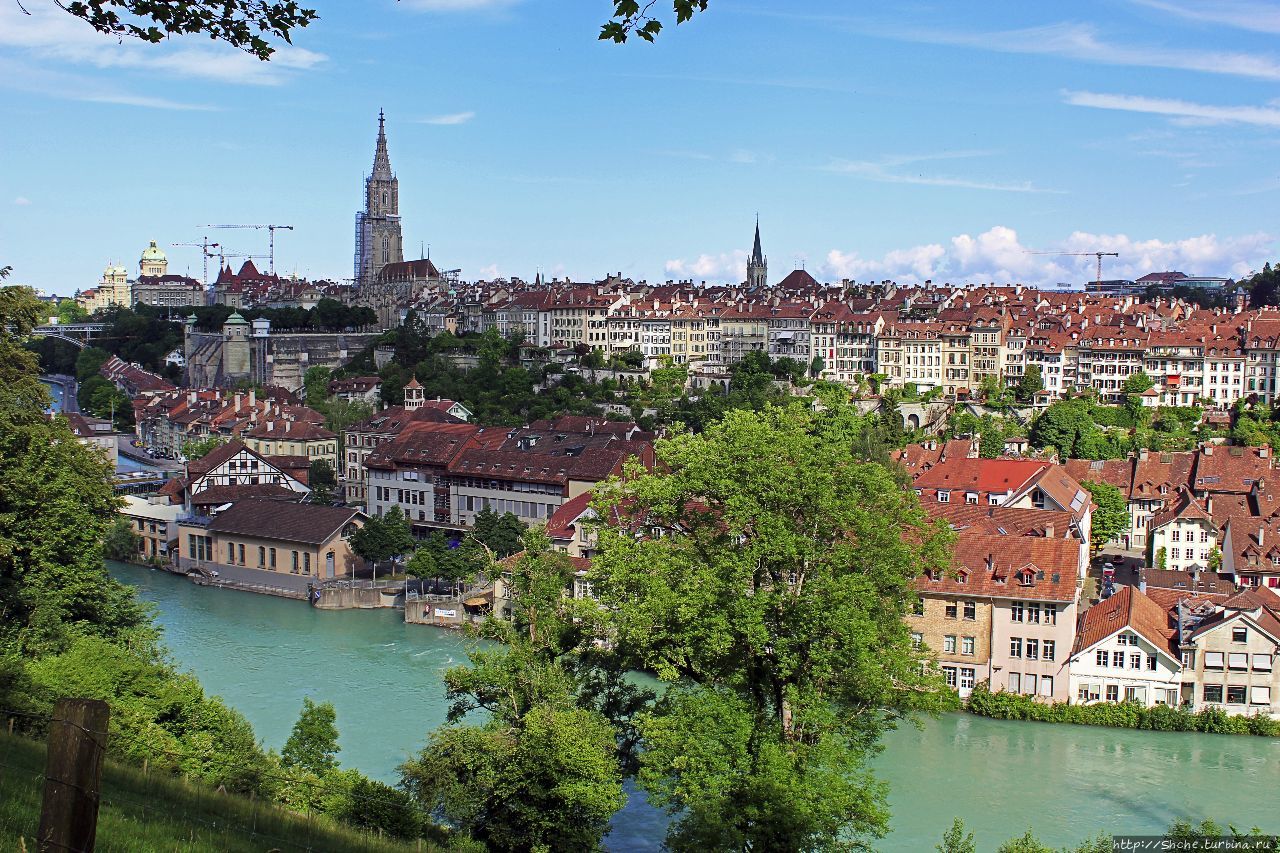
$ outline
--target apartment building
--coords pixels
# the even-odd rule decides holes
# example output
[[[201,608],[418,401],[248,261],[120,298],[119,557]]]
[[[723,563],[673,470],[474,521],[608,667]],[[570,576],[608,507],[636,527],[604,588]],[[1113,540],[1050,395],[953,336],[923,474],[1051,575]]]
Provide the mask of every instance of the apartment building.
[[[1135,586],[1121,586],[1112,597],[1091,607],[1084,616],[1070,658],[1070,701],[1081,704],[1129,701],[1148,707],[1160,704],[1178,708],[1182,703],[1182,661],[1175,630],[1170,624],[1168,612]]]

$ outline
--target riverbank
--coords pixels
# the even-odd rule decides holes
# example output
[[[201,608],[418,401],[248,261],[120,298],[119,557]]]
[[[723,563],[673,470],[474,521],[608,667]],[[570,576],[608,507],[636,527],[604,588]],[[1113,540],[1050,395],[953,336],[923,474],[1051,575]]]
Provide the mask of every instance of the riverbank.
[[[892,834],[872,846],[885,852],[932,850],[955,815],[963,817],[984,850],[1033,826],[1044,843],[1057,846],[1077,843],[1100,831],[1159,833],[1180,816],[1280,831],[1272,793],[1280,782],[1280,739],[1226,737],[1212,734],[1041,725],[955,713],[889,733],[872,767],[889,786]],[[170,574],[111,564],[112,573],[155,604],[164,639],[179,665],[194,672],[208,689],[244,713],[268,747],[281,748],[304,696],[335,703],[343,762],[387,783],[396,781],[398,765],[423,745],[428,732],[444,723],[447,709],[442,672],[465,660],[470,641],[458,633],[403,623],[399,611],[320,611],[268,596],[198,587]],[[612,851],[660,850],[666,819],[634,791],[605,842]]]

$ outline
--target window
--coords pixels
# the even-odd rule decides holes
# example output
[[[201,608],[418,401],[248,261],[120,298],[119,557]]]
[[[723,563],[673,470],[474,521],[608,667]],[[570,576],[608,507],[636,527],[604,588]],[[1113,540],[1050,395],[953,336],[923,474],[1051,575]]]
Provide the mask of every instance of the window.
[[[911,632],[911,645],[914,650],[920,650],[923,645],[923,637],[922,633],[916,632]]]
[[[245,562],[245,547],[243,543],[238,545],[238,550],[239,564],[244,566]]]
[[[950,496],[950,492],[946,490],[939,490],[937,493],[937,501],[940,503],[949,503]]]
[[[1143,655],[1140,653],[1135,653],[1130,655],[1130,668],[1137,670],[1141,670],[1143,666]]]
[[[1182,667],[1189,669],[1194,669],[1195,663],[1195,652],[1191,650],[1182,651],[1181,658]]]
[[[1048,661],[1052,661],[1055,659],[1056,651],[1056,642],[1053,640],[1043,640],[1041,645],[1042,659]]]
[[[952,654],[956,653],[957,644],[955,635],[945,635],[944,638],[943,649],[944,653]]]
[[[1119,702],[1119,689],[1117,685],[1106,685],[1106,701],[1111,702]]]
[[[966,504],[975,505],[978,503],[978,494],[974,492],[967,492],[965,499]]]
[[[227,563],[230,564],[234,563],[234,544],[228,541],[227,546]]]
[[[1221,703],[1223,699],[1223,687],[1220,685],[1204,685],[1202,695],[1204,703]]]
[[[972,621],[976,619],[976,603],[972,601],[965,601],[963,605],[964,619]]]
[[[1247,642],[1247,629],[1243,627],[1234,627],[1232,630],[1232,643],[1243,643]]]
[[[1046,675],[1041,677],[1040,682],[1040,695],[1044,697],[1052,697],[1053,695],[1054,680],[1053,676]]]
[[[1021,685],[1021,677],[1020,673],[1014,672],[1008,673],[1008,690],[1012,693],[1019,693]]]
[[[266,564],[266,548],[263,546],[258,546],[258,566],[261,568],[265,568]]]
[[[1181,554],[1179,547],[1174,547],[1170,549],[1170,555],[1171,559],[1176,560],[1180,559]]]
[[[1042,607],[1042,623],[1048,625],[1056,625],[1057,606],[1053,604],[1044,604]]]
[[[946,618],[954,619],[958,617],[958,606],[956,602],[950,602],[945,605],[945,614]]]
[[[1032,623],[1040,623],[1040,605],[1037,603],[1028,603],[1026,610],[1027,622]]]
[[[962,638],[961,645],[961,654],[972,656],[975,652],[975,638],[971,636],[966,636]]]
[[[1022,655],[1022,639],[1017,637],[1010,638],[1010,656],[1014,658],[1020,658]]]
[[[1011,621],[1018,622],[1024,622],[1024,605],[1020,602],[1013,602],[1010,606],[1010,615]]]
[[[1039,641],[1035,639],[1027,639],[1025,643],[1025,655],[1027,660],[1039,660]]]
[[[1204,669],[1222,670],[1224,667],[1224,653],[1220,652],[1214,652],[1206,651],[1204,655]]]
[[[1112,656],[1112,665],[1116,668],[1124,668],[1125,655],[1124,652],[1118,651],[1113,651]]]
[[[1255,671],[1268,672],[1272,671],[1272,656],[1268,654],[1253,654],[1253,668]]]
[[[1125,700],[1128,701],[1138,702],[1142,704],[1146,703],[1146,686],[1126,686],[1125,691]]]
[[[1226,697],[1227,704],[1245,704],[1246,698],[1246,687],[1239,685],[1229,685],[1226,689]]]
[[[1235,671],[1247,671],[1249,656],[1247,653],[1230,653],[1228,656],[1228,669]]]
[[[299,555],[297,551],[292,551],[292,562],[291,573],[297,574],[299,570]]]
[[[957,668],[953,666],[943,666],[942,669],[944,675],[944,679],[947,686],[952,688],[956,688],[958,683],[957,676]]]
[[[1155,671],[1157,668],[1157,656],[1153,654],[1147,655],[1147,669],[1150,671]]]
[[[913,615],[920,616],[924,614],[924,599],[918,598],[913,601]],[[586,528],[584,527],[582,532],[586,533]]]
[[[960,669],[960,689],[972,689],[976,682],[975,673],[975,669],[971,667],[964,667]]]
[[[270,569],[275,570],[277,565],[276,556],[276,548],[272,547],[269,549],[270,559]]]
[[[1109,659],[1109,654],[1107,650],[1103,649],[1096,650],[1096,665],[1101,668],[1105,668],[1108,667]]]
[[[304,574],[311,574],[311,556],[310,552],[306,552],[303,554],[304,562]]]
[[[1270,705],[1270,686],[1252,686],[1250,693],[1250,700],[1251,704],[1260,705]]]
[[[1037,675],[1032,673],[1027,673],[1024,677],[1024,690],[1027,695],[1035,695],[1037,690]]]
[[[1171,532],[1170,538],[1172,542],[1181,542],[1181,535],[1180,531],[1176,529]]]

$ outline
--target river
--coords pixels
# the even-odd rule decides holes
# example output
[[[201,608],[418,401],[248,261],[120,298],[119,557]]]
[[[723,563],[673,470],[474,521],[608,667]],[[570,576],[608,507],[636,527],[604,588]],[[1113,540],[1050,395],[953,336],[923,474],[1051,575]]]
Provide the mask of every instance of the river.
[[[1101,830],[1129,833],[1157,832],[1180,816],[1280,831],[1275,803],[1280,782],[1280,739],[1124,730],[992,720],[951,713],[917,728],[907,726],[889,734],[874,767],[891,788],[892,833],[875,846],[886,851],[931,851],[954,816],[963,816],[984,851],[1032,827],[1051,846],[1074,843]],[[444,668],[465,660],[465,640],[454,632],[402,623],[399,611],[316,611],[297,601],[195,586],[182,578],[137,567],[111,564],[111,572],[156,605],[159,624],[176,661],[248,718],[265,745],[279,749],[287,738],[304,696],[332,702],[338,713],[342,762],[372,776],[394,782],[396,765],[422,745],[427,732],[443,722],[446,708],[440,674]],[[665,821],[635,794],[615,820],[607,846],[616,851],[657,850]]]

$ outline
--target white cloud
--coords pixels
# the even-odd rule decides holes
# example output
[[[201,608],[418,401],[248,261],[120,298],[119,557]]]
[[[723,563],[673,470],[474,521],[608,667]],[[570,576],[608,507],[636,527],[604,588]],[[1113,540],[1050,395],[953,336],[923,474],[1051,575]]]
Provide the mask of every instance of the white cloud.
[[[153,110],[214,111],[217,107],[207,105],[174,101],[169,99],[137,94],[122,90],[109,81],[74,73],[65,73],[22,61],[13,61],[0,57],[0,87],[39,94],[44,96],[83,102],[135,106]]]
[[[1196,47],[1185,49],[1146,46],[1122,41],[1109,42],[1099,38],[1094,26],[1072,23],[1058,23],[1039,27],[982,33],[957,33],[915,30],[885,31],[881,35],[908,41],[969,47],[1005,53],[1048,55],[1098,64],[1173,69],[1280,81],[1280,62],[1267,55],[1206,50]]]
[[[834,159],[825,167],[827,171],[876,182],[946,187],[990,191],[1024,193],[1061,193],[1062,191],[1035,187],[1031,182],[1011,183],[925,173],[907,168],[919,163],[940,160],[961,159],[986,156],[997,152],[981,151],[959,151],[919,155],[902,155],[884,158],[877,161]]]
[[[456,113],[439,115],[421,119],[419,123],[434,125],[448,126],[465,124],[474,118],[476,114],[473,110]]]
[[[31,200],[23,196],[19,196],[14,199],[13,204],[17,206],[28,206],[32,204]]]
[[[1252,2],[1248,0],[1215,0],[1190,6],[1182,3],[1159,0],[1135,0],[1138,4],[1194,21],[1214,23],[1255,32],[1280,34],[1280,9],[1273,3]]]
[[[30,15],[24,14],[12,3],[0,3],[0,45],[19,49],[41,60],[106,69],[123,69],[236,84],[277,85],[286,81],[292,72],[310,69],[326,60],[323,54],[287,45],[278,48],[269,62],[264,62],[242,51],[226,45],[187,47],[194,42],[180,38],[154,45],[98,33],[85,23],[63,11],[54,4],[28,4]]]
[[[1215,124],[1226,123],[1238,123],[1280,128],[1280,107],[1238,106],[1224,106],[1196,103],[1177,99],[1157,98],[1120,94],[1095,93],[1084,91],[1063,91],[1064,102],[1071,105],[1169,116],[1176,120]]]
[[[1276,238],[1264,232],[1222,239],[1211,233],[1177,240],[1135,239],[1123,234],[1098,234],[1074,232],[1055,245],[1036,247],[1024,245],[1014,229],[997,225],[978,235],[960,234],[947,241],[894,250],[879,258],[864,258],[855,251],[832,249],[819,269],[826,279],[893,280],[906,284],[926,281],[960,283],[1020,283],[1049,286],[1064,282],[1080,284],[1096,277],[1096,251],[1118,252],[1119,258],[1104,258],[1103,278],[1136,278],[1153,271],[1178,270],[1194,274],[1245,275],[1273,254]],[[1082,253],[1058,255],[1053,252]]]
[[[748,254],[746,250],[735,250],[727,253],[703,254],[692,260],[676,259],[666,261],[665,270],[668,275],[680,278],[691,278],[698,281],[705,281],[738,283],[744,280]]]
[[[477,271],[481,279],[488,280],[493,280],[499,278],[499,271],[496,264],[491,264],[486,266],[480,267]]]

